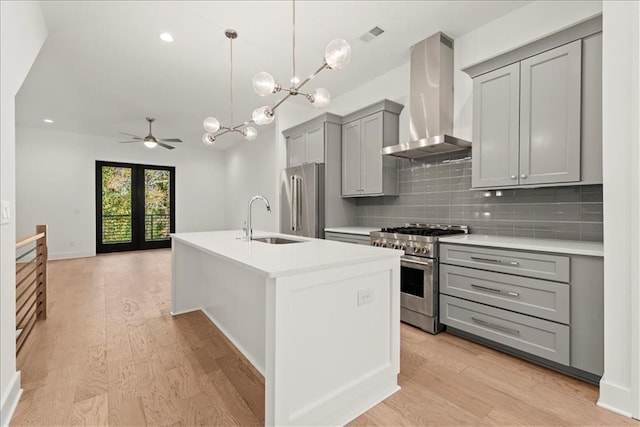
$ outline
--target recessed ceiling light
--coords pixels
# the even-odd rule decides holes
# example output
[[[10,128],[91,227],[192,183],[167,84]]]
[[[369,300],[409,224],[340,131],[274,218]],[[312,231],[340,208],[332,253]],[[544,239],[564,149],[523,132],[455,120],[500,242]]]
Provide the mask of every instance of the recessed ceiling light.
[[[52,124],[54,121],[52,119],[46,118],[42,120],[45,121],[43,122],[50,124]]]
[[[159,35],[160,39],[166,42],[173,42],[174,40],[173,36],[169,33],[168,32],[164,32]]]

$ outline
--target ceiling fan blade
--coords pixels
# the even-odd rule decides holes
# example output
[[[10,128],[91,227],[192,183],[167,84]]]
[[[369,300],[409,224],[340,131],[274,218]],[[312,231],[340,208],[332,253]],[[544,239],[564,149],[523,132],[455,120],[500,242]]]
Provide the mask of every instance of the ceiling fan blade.
[[[140,142],[140,140],[132,140],[128,141],[118,141],[121,143],[131,143]]]
[[[177,143],[182,143],[183,141],[181,139],[177,138],[169,138],[167,139],[158,139],[158,141],[168,142]]]
[[[171,150],[175,148],[176,147],[171,146],[167,144],[165,144],[161,142],[157,142],[158,145],[164,148],[169,149]]]
[[[124,132],[118,132],[121,134],[132,137],[135,139],[140,140],[144,139],[140,137],[135,135]]]

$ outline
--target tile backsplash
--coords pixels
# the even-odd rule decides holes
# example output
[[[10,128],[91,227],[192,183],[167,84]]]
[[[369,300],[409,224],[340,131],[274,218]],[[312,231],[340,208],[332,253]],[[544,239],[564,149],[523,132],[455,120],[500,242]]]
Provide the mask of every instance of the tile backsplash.
[[[399,182],[399,196],[360,198],[357,202],[358,225],[378,227],[399,226],[409,222],[469,225],[471,233],[510,236],[591,241],[603,241],[603,206],[602,185],[571,186],[524,189],[496,190],[471,190],[471,160],[469,150],[411,161],[403,159],[399,160],[398,176]]]

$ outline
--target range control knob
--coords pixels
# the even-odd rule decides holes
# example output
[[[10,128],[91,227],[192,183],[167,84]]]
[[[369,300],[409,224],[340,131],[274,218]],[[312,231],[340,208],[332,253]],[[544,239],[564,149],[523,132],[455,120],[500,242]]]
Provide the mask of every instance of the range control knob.
[[[422,247],[422,252],[423,254],[427,254],[427,256],[430,252],[429,248],[428,247],[424,247],[423,249]]]

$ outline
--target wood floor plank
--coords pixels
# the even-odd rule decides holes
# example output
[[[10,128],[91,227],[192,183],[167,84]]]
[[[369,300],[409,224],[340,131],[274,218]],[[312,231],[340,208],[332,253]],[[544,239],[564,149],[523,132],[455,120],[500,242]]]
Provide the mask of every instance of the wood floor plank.
[[[245,400],[256,417],[264,417],[264,384],[263,379],[256,376],[253,371],[246,366],[246,362],[242,361],[236,354],[222,357],[216,360],[222,371],[227,378],[233,385],[238,394]]]
[[[109,405],[108,422],[110,426],[132,427],[137,426],[147,426],[142,400],[139,396],[135,398],[124,402],[116,406]]]
[[[104,393],[79,402],[75,402],[74,404],[70,421],[70,425],[75,426],[104,426],[108,425],[108,394]]]
[[[22,375],[24,391],[11,423],[15,426],[111,425],[116,426],[177,425],[264,425],[264,379],[201,311],[174,317],[170,315],[171,254],[169,249],[100,255],[95,257],[49,262],[48,320],[38,323],[17,363]],[[585,383],[446,333],[433,336],[402,323],[401,328],[401,390],[353,421],[352,426],[506,426],[529,425],[604,426],[640,426],[640,422],[622,417],[597,407],[598,388]]]

